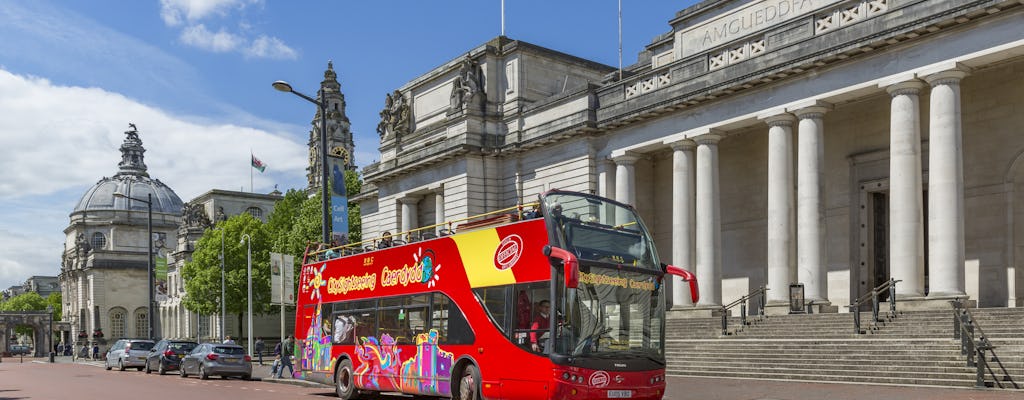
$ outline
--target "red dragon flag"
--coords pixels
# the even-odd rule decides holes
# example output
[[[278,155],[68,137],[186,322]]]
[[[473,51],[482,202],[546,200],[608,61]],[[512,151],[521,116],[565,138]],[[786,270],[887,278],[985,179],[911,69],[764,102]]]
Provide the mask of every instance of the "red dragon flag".
[[[256,169],[263,173],[266,167],[266,164],[251,154],[251,166]]]

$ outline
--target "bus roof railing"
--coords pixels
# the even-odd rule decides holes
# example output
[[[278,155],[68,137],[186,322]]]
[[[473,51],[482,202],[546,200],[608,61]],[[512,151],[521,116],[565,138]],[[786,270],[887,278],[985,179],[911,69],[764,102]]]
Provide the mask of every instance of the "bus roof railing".
[[[509,222],[513,222],[525,219],[523,214],[529,209],[539,207],[539,202],[532,202],[463,218],[445,221],[444,222],[399,232],[392,235],[369,239],[340,246],[328,247],[317,245],[314,250],[310,250],[311,243],[307,245],[303,261],[305,262],[308,257],[323,254],[333,250],[342,256],[376,250],[397,245],[435,238],[434,229],[442,227],[439,232],[441,237],[454,234],[456,229],[461,231],[466,229],[470,230]],[[496,217],[506,215],[515,210],[515,218],[510,220],[498,219],[489,223],[473,224]]]

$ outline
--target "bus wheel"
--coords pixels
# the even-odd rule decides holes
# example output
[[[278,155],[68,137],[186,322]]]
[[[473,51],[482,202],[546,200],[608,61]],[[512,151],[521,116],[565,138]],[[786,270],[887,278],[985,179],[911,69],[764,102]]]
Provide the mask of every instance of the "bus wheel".
[[[458,400],[480,400],[479,386],[480,382],[479,374],[476,367],[471,364],[466,366],[459,384]]]
[[[352,369],[352,362],[348,359],[344,359],[340,361],[335,373],[336,393],[339,398],[346,399],[351,399],[355,398],[356,391],[354,385],[354,379]]]

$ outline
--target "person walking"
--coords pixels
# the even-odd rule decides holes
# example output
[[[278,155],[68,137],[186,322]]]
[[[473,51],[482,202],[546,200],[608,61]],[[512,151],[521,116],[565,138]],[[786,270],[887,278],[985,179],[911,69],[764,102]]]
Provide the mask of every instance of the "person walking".
[[[94,343],[92,349],[92,359],[95,360],[99,360],[99,348],[98,343]]]
[[[224,340],[223,344],[236,344],[236,343],[232,338],[231,336],[226,336],[225,340]]]
[[[273,350],[274,360],[272,363],[271,373],[271,377],[278,377],[278,371],[280,367],[281,363],[281,354],[282,342],[278,342],[275,346]]]
[[[260,366],[263,366],[263,354],[265,347],[264,341],[262,337],[258,337],[254,345],[256,353],[258,357],[258,362]]]
[[[294,376],[294,371],[291,358],[294,348],[294,343],[293,336],[289,335],[281,344],[281,364],[277,371],[276,378],[282,378],[283,370],[287,367],[289,370],[289,377]]]

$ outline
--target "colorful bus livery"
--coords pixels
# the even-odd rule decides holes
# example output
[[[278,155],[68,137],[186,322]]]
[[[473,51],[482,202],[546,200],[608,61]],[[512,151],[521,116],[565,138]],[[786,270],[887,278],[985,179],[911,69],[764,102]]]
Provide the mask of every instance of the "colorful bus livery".
[[[664,281],[666,272],[681,274],[689,281],[695,298],[696,286],[692,274],[659,262],[648,233],[632,208],[591,195],[554,191],[540,196],[541,218],[524,219],[516,215],[500,225],[461,229],[458,234],[361,252],[334,259],[307,263],[301,270],[296,329],[298,368],[304,379],[334,385],[340,398],[356,398],[364,392],[394,392],[461,399],[532,399],[540,397],[566,399],[615,398],[661,398],[664,393]],[[341,251],[352,252],[357,245]]]

